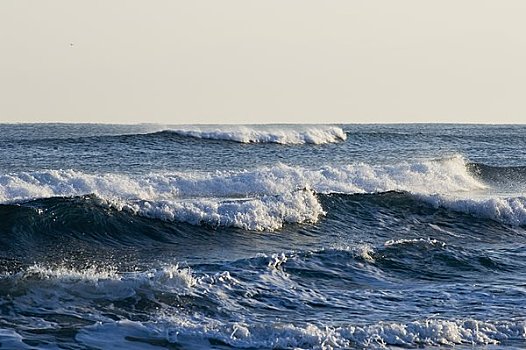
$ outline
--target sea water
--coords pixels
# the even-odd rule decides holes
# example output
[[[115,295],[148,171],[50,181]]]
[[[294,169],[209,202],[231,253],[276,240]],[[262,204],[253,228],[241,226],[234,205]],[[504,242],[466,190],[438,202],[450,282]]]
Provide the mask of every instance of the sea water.
[[[453,347],[463,349],[526,348],[526,126],[438,125],[317,125],[205,126],[49,124],[0,124],[0,349],[301,349],[424,348]]]

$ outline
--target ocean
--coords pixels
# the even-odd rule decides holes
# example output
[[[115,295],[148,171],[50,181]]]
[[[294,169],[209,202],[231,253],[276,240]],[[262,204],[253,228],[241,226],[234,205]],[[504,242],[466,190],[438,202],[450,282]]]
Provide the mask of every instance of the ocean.
[[[385,125],[194,125],[0,124],[0,349],[397,349],[406,348],[505,349],[526,347],[526,125],[459,125],[437,124]]]

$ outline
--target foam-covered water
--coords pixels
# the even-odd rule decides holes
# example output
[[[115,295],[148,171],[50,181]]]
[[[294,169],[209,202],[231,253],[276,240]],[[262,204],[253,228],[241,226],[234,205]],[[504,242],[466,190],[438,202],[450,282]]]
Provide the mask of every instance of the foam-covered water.
[[[526,129],[521,126],[412,125],[274,126],[204,126],[0,125],[0,349],[106,349],[217,348],[286,349],[486,347],[490,349],[526,346],[526,229]]]

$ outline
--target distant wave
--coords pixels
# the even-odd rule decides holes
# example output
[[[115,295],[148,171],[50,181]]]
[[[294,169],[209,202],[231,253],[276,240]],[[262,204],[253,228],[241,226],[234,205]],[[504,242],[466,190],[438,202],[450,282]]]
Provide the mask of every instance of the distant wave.
[[[289,144],[322,144],[339,142],[346,140],[347,136],[345,132],[339,127],[331,126],[295,126],[293,129],[287,126],[281,127],[274,127],[262,126],[258,127],[240,126],[235,126],[229,127],[225,126],[220,128],[199,128],[195,127],[188,129],[179,129],[167,130],[170,132],[182,136],[203,139],[222,140],[233,141],[243,143],[266,143]]]
[[[266,125],[244,126],[238,125],[224,126],[200,126],[191,125],[178,128],[159,127],[142,130],[136,132],[123,130],[119,133],[105,134],[46,135],[42,137],[31,135],[26,139],[17,139],[32,143],[36,141],[47,143],[65,142],[92,141],[125,140],[139,138],[159,138],[178,136],[178,137],[236,142],[241,143],[270,143],[286,145],[315,144],[317,145],[344,141],[348,138],[346,133],[341,127],[325,125]]]
[[[445,159],[377,166],[360,163],[335,167],[327,166],[315,170],[279,164],[273,167],[242,171],[228,171],[209,173],[193,173],[153,174],[142,176],[132,176],[121,174],[88,174],[71,170],[53,170],[0,175],[0,203],[17,203],[42,198],[83,196],[94,193],[103,205],[130,212],[137,215],[169,221],[178,221],[198,225],[234,227],[250,230],[277,230],[287,223],[316,223],[325,213],[316,194],[339,193],[343,194],[378,193],[397,191],[406,193],[437,208],[441,207],[513,225],[526,225],[526,197],[470,197],[470,192],[486,189],[486,185],[472,175],[462,157],[454,157]]]

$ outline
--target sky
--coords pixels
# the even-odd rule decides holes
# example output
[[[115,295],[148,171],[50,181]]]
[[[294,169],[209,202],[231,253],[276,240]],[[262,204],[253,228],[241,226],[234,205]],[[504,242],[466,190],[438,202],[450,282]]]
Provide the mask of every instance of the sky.
[[[436,0],[190,0],[1,0],[0,5],[0,122],[77,122],[186,124],[191,123],[388,123],[414,122],[505,123],[526,123],[526,0]]]

